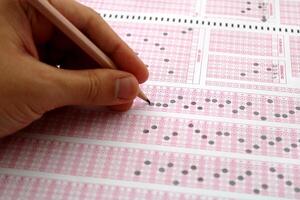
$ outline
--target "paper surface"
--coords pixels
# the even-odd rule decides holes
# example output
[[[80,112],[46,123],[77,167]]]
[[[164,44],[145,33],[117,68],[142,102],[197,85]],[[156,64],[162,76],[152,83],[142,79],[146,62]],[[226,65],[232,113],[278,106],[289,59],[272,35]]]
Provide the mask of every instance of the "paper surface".
[[[292,0],[249,1],[239,0],[185,0],[123,0],[81,0],[81,2],[95,9],[133,49],[148,66],[150,73],[149,81],[141,87],[154,103],[150,106],[137,99],[131,111],[124,113],[120,113],[78,108],[65,108],[51,112],[16,136],[0,141],[0,199],[106,199],[135,200],[228,199],[300,199],[300,1]]]

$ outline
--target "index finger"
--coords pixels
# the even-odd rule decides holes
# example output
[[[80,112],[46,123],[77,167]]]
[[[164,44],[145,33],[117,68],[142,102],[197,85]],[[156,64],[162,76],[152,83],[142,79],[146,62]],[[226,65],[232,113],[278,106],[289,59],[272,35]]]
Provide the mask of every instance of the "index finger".
[[[147,80],[148,76],[148,71],[144,63],[140,60],[129,46],[124,42],[96,12],[89,8],[73,0],[67,0],[63,1],[59,0],[49,0],[49,2],[69,20],[73,24],[80,30],[100,48],[104,52],[112,59],[116,66],[120,69],[131,73],[136,76],[139,82],[141,83]]]

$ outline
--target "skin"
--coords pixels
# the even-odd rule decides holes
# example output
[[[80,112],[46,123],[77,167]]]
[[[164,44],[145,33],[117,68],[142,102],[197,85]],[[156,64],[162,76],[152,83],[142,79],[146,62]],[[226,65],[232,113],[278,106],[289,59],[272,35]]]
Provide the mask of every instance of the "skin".
[[[138,92],[138,84],[147,80],[148,72],[144,64],[126,44],[119,38],[97,13],[73,0],[48,0],[57,9],[113,60],[120,70],[102,69],[73,43],[69,40],[46,19],[31,7],[26,0],[0,0],[0,103],[0,138],[9,135],[27,126],[39,118],[48,111],[68,105],[99,106],[107,106],[113,110],[124,111],[129,109]],[[61,69],[54,67],[59,64],[61,65]]]

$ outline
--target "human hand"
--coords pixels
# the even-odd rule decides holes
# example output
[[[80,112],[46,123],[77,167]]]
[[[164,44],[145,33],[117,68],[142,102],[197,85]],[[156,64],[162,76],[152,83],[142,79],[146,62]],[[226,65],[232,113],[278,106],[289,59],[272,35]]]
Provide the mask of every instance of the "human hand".
[[[107,106],[115,110],[125,111],[129,109],[138,91],[138,83],[143,83],[148,77],[148,72],[145,66],[134,53],[110,28],[97,13],[73,0],[48,0],[57,9],[111,58],[121,71],[116,70],[102,69],[58,30],[46,19],[34,9],[24,0],[0,0],[0,7],[0,86],[0,137],[13,133],[25,127],[48,111],[60,107],[68,105]],[[62,69],[57,69],[55,65],[61,65]]]

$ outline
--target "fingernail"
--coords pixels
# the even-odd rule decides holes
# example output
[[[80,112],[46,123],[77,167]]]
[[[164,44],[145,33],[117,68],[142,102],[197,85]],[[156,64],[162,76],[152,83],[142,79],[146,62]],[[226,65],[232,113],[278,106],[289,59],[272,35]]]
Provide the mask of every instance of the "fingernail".
[[[136,95],[136,89],[137,81],[132,77],[123,77],[125,78],[118,79],[116,85],[116,95],[118,98],[125,99],[133,99]]]

